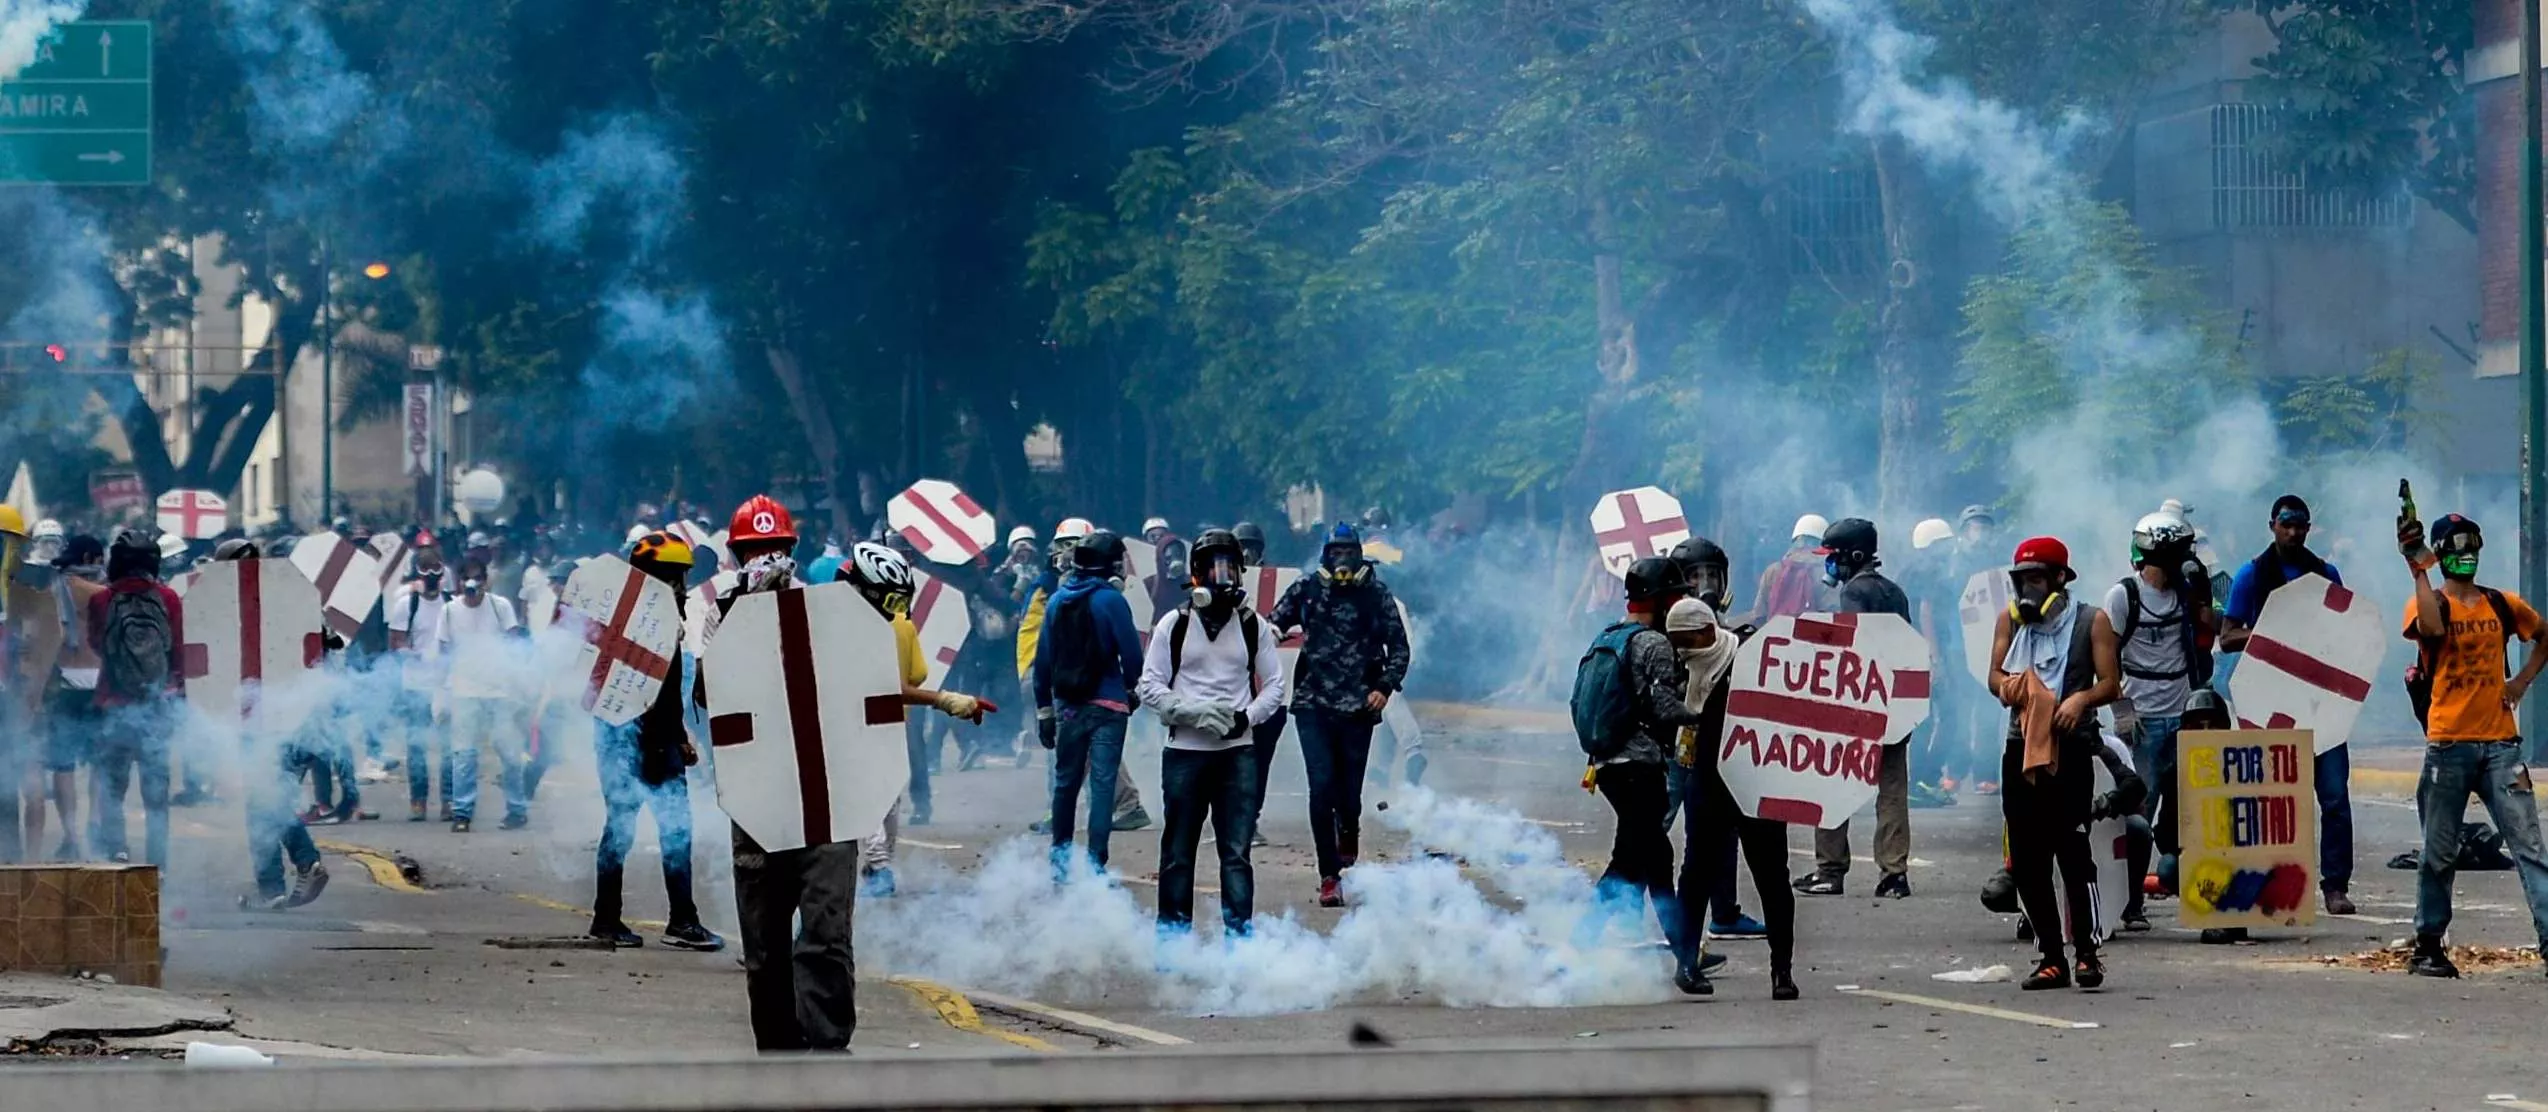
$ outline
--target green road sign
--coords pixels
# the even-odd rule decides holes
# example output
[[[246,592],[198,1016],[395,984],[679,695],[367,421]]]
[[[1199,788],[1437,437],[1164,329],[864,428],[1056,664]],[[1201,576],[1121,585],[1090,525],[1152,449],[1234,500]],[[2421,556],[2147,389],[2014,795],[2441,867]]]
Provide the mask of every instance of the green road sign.
[[[147,21],[90,21],[59,25],[39,43],[34,61],[0,86],[0,184],[50,183],[55,184],[137,185],[149,182],[151,165],[152,26]]]

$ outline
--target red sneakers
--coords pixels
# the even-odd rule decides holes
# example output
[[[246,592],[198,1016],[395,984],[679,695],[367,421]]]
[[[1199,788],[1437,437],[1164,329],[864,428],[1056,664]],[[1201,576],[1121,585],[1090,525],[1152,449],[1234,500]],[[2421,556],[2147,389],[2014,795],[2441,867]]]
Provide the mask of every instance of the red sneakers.
[[[1336,877],[1326,877],[1321,880],[1318,897],[1319,906],[1326,908],[1338,908],[1344,906],[1345,902],[1341,892],[1340,880]]]

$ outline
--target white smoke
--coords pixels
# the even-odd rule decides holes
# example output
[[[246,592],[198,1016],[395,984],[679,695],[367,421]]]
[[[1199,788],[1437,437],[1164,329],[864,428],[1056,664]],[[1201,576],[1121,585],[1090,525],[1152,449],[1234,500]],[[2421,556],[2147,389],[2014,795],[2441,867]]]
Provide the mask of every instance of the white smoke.
[[[87,0],[0,0],[0,81],[12,78],[36,59],[41,42],[56,26],[78,19],[85,9]]]

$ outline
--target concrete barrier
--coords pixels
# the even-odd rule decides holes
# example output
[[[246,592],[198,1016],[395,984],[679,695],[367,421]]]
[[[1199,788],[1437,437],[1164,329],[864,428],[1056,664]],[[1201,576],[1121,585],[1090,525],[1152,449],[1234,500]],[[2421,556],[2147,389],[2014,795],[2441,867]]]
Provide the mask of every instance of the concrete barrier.
[[[730,1112],[855,1112],[859,1110],[1176,1110],[1347,1107],[1363,1112],[1454,1109],[1546,1112],[1807,1112],[1814,1051],[1808,1046],[1733,1043],[1656,1035],[1553,1040],[1429,1042],[1376,1050],[1333,1047],[1191,1048],[1056,1055],[906,1057],[806,1056],[680,1060],[537,1062],[510,1061],[212,1069],[165,1066],[23,1066],[0,1069],[0,1109],[113,1109],[119,1112]]]

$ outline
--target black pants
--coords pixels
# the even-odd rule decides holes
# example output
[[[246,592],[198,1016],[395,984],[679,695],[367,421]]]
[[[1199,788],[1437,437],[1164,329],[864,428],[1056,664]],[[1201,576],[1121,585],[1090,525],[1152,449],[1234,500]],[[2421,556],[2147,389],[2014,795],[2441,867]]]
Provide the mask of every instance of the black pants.
[[[1201,833],[1208,818],[1213,830],[1219,865],[1224,934],[1233,936],[1247,934],[1252,917],[1253,877],[1250,853],[1259,793],[1254,751],[1248,746],[1208,752],[1171,748],[1162,750],[1162,791],[1164,807],[1157,921],[1162,928],[1190,928],[1193,917],[1193,890]]]
[[[1661,927],[1675,954],[1683,952],[1684,916],[1675,887],[1673,848],[1662,821],[1668,798],[1663,765],[1632,762],[1602,766],[1596,775],[1596,789],[1612,807],[1617,820],[1610,862],[1595,885],[1606,918],[1625,907],[1640,911],[1650,901]]]
[[[2082,959],[2096,953],[2097,901],[2096,869],[2086,830],[2093,791],[2094,746],[2100,744],[2093,733],[2076,732],[2057,738],[2056,772],[2041,773],[2034,781],[2022,774],[2024,742],[2012,736],[2004,745],[2001,774],[2003,810],[2008,832],[2010,869],[2025,916],[2034,925],[2045,962],[2064,965],[2064,952],[2059,929],[2062,906],[2055,902],[2053,875],[2058,864],[2062,892],[2070,913],[2072,945]]]
[[[1690,772],[1692,791],[1683,808],[1685,856],[1679,879],[1679,895],[1683,912],[1682,944],[1675,956],[1687,967],[1696,963],[1711,898],[1733,889],[1732,864],[1738,842],[1760,898],[1774,972],[1792,971],[1796,896],[1787,879],[1787,824],[1744,816],[1707,752],[1702,751],[1703,764]]]
[[[765,851],[738,826],[733,832],[734,881],[745,964],[750,1015],[758,1050],[837,1050],[847,1048],[856,1025],[854,990],[853,901],[859,879],[859,845],[851,841],[776,852]],[[801,929],[791,921],[801,917]]]
[[[1358,853],[1363,786],[1375,722],[1361,714],[1312,709],[1296,716],[1309,786],[1310,825],[1320,877],[1336,878]]]

